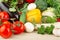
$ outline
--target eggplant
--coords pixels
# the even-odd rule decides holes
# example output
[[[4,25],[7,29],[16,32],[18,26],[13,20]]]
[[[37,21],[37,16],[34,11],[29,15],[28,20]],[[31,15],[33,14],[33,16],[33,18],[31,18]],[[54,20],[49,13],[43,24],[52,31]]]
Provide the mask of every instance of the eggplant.
[[[7,3],[2,2],[4,5],[5,6],[9,9],[9,4]]]
[[[15,12],[11,12],[14,16],[13,15],[13,19],[15,15],[16,20],[19,20],[20,16],[20,15],[17,11]]]
[[[17,12],[11,12],[9,11],[9,7],[5,4],[1,2],[0,3],[0,8],[4,11],[8,12],[8,13],[10,17],[11,18],[15,18],[19,20],[19,18],[20,14],[16,11]]]
[[[3,11],[0,7],[0,12]]]

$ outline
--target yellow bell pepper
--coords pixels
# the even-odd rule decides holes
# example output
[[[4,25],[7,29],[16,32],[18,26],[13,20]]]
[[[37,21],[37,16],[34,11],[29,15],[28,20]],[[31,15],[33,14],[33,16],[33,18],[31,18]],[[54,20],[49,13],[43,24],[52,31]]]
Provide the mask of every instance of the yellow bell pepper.
[[[41,11],[38,9],[35,9],[28,11],[26,15],[26,20],[29,22],[31,22],[34,23],[32,22],[37,23],[41,23],[41,16],[42,18]]]

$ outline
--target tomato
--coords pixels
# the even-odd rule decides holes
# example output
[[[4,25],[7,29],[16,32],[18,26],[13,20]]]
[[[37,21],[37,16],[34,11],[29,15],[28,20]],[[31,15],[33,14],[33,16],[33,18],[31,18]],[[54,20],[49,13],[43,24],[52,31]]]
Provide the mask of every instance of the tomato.
[[[28,3],[34,3],[36,1],[34,0],[24,0]]]
[[[1,37],[6,38],[8,38],[12,36],[12,32],[9,27],[8,29],[6,26],[6,25],[3,24],[0,28],[0,33]]]
[[[8,13],[6,11],[2,11],[1,13],[0,11],[0,19],[10,20],[8,19],[10,18]]]
[[[57,18],[57,22],[60,22],[60,18]]]
[[[6,25],[7,28],[11,28],[12,27],[12,23],[8,21],[6,21],[1,24]]]
[[[25,28],[24,24],[21,22],[17,21],[15,22],[14,22],[13,26],[13,30],[14,34],[19,34],[23,32],[24,32]]]
[[[0,27],[1,29],[1,25]],[[1,33],[0,32],[0,34],[1,34]]]
[[[2,23],[8,20],[2,19],[1,21]]]

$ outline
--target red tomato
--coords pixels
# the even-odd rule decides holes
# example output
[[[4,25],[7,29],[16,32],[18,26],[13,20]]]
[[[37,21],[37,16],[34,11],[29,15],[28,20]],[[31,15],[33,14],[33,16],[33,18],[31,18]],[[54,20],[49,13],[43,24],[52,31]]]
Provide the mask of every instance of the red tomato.
[[[8,38],[12,36],[12,32],[9,27],[8,29],[6,26],[7,25],[2,25],[0,28],[0,35],[4,38]]]
[[[0,27],[1,29],[1,25]],[[0,32],[0,34],[1,34],[1,33]]]
[[[11,28],[12,27],[12,23],[8,22],[10,21],[6,21],[1,24],[6,25],[7,28]]]
[[[14,21],[13,28],[14,34],[19,34],[23,32],[24,32],[25,28],[24,24],[22,22],[16,21],[15,23]]]
[[[60,22],[60,18],[57,18],[57,22]]]
[[[36,1],[34,0],[24,0],[28,3],[34,3]]]
[[[3,19],[2,19],[1,21],[2,23],[9,20]]]
[[[1,12],[0,13],[0,19],[10,20],[8,19],[10,18],[8,13],[4,11],[3,11]]]

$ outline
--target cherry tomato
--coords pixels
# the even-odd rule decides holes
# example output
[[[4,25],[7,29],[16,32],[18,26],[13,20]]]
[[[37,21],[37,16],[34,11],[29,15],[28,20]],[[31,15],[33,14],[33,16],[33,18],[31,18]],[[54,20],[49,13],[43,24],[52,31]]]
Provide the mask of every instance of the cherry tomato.
[[[14,22],[13,26],[13,30],[14,34],[19,34],[23,32],[24,32],[25,28],[24,24],[21,22],[17,21],[15,22]]]
[[[0,11],[0,19],[10,20],[8,19],[10,18],[8,13],[6,11],[2,11],[1,13]]]
[[[12,36],[12,32],[9,27],[8,29],[6,26],[7,25],[2,25],[0,28],[0,33],[1,37],[6,38],[8,38]]]

